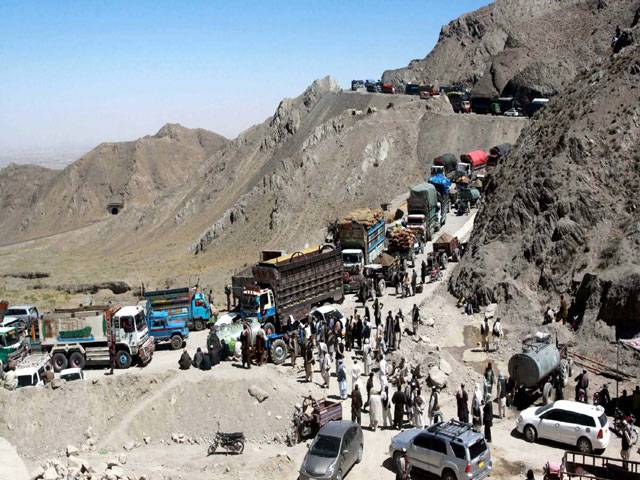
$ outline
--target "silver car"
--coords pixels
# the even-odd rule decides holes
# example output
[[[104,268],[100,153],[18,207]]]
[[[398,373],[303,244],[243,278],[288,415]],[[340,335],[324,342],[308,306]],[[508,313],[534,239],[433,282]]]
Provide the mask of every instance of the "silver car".
[[[348,421],[332,421],[321,428],[311,444],[300,469],[299,480],[319,479],[324,480],[342,480],[353,466],[361,461],[363,457],[363,435],[361,427],[356,423]]]
[[[492,464],[490,452],[483,435],[473,430],[470,425],[454,420],[447,422],[442,422],[425,429],[414,428],[403,432],[392,438],[389,453],[398,469],[401,464],[401,457],[405,458],[413,474],[414,470],[435,474],[445,480],[480,480],[489,475],[492,469]]]

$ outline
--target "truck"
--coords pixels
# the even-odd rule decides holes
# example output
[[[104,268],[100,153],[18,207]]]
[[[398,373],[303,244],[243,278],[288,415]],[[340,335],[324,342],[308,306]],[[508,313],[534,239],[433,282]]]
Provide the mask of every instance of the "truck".
[[[141,306],[113,306],[107,305],[55,310],[39,319],[38,324],[38,333],[42,352],[50,354],[55,372],[59,372],[67,368],[84,368],[91,365],[110,366],[112,356],[116,367],[122,369],[129,368],[135,360],[144,366],[151,361],[154,350],[154,342],[148,331],[144,310]]]
[[[457,170],[465,176],[472,180],[476,178],[483,177],[485,172],[487,163],[489,156],[484,150],[476,150],[460,155],[460,161],[457,166]]]
[[[28,354],[29,350],[28,344],[25,338],[16,327],[0,327],[0,372],[6,370],[16,364]]]
[[[526,402],[526,396],[541,392],[545,404],[555,401],[555,389],[552,381],[556,375],[564,387],[571,375],[569,362],[567,358],[567,346],[552,341],[551,336],[547,333],[538,332],[534,335],[526,337],[522,343],[522,352],[515,354],[509,359],[508,366],[509,375],[515,384],[515,403],[521,405]]]
[[[365,90],[365,82],[362,80],[352,80],[351,85],[351,90],[354,91],[361,91]]]
[[[384,249],[385,231],[385,223],[383,211],[379,209],[357,209],[338,221],[335,226],[335,243],[340,247],[344,267],[345,279],[343,287],[346,292],[358,290],[365,264],[373,264],[380,255]]]
[[[440,228],[442,220],[442,205],[438,200],[438,193],[436,189],[432,184],[426,182],[415,186],[410,189],[409,197],[407,202],[408,212],[406,226],[416,234],[416,236],[424,242],[431,241],[434,235]]]
[[[144,292],[143,296],[146,301],[147,307],[147,315],[150,312],[167,312],[167,316],[169,320],[183,320],[189,329],[200,331],[207,327],[212,318],[211,311],[211,307],[205,295],[196,288],[183,287],[173,289],[150,291]]]
[[[608,457],[586,453],[567,451],[564,454],[560,468],[554,465],[556,471],[559,470],[559,479],[588,480],[640,480],[640,462],[618,458]]]
[[[291,318],[298,320],[307,317],[312,307],[327,302],[340,302],[344,299],[343,286],[344,269],[340,250],[331,245],[309,247],[293,253],[257,263],[252,269],[253,283],[246,286],[241,299],[240,312],[242,317],[256,317],[260,322],[267,333],[283,331]]]

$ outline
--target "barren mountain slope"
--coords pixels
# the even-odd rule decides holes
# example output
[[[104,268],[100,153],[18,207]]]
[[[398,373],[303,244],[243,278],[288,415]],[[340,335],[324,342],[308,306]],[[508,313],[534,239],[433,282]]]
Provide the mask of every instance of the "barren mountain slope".
[[[384,72],[383,80],[402,85],[409,82],[432,83],[439,85],[460,82],[473,87],[474,92],[489,95],[504,94],[530,98],[555,94],[580,71],[607,55],[617,25],[630,25],[634,9],[640,6],[638,0],[498,0],[488,6],[462,16],[442,28],[436,47],[423,59],[412,61],[408,67]]]
[[[529,307],[520,309],[521,315],[539,319],[541,303],[551,298],[555,304],[560,291],[576,294],[570,313],[589,323],[598,318],[618,327],[618,335],[627,336],[640,332],[640,261],[637,254],[640,244],[640,155],[637,150],[640,139],[640,48],[636,43],[609,59],[601,66],[581,75],[524,130],[515,149],[487,185],[486,201],[479,212],[470,245],[470,251],[451,280],[450,286],[455,294],[476,295],[482,301],[510,301]],[[637,26],[633,34],[637,40],[640,32]]]
[[[125,207],[148,205],[160,198],[183,188],[186,181],[197,172],[202,161],[227,143],[226,139],[214,133],[199,129],[191,130],[178,125],[167,124],[155,135],[129,142],[103,143],[61,171],[47,171],[46,175],[36,175],[37,188],[32,188],[30,176],[36,171],[31,167],[14,167],[0,170],[0,203],[3,207],[3,214],[0,218],[0,244],[53,234],[85,226],[98,221],[108,219],[107,204],[112,200],[125,202]],[[20,180],[14,175],[17,170],[22,171]],[[25,184],[26,190],[16,186]]]

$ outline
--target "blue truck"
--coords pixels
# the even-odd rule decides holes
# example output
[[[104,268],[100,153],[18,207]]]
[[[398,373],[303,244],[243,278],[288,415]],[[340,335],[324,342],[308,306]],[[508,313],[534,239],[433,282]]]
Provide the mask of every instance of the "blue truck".
[[[143,296],[146,301],[146,313],[149,332],[156,342],[170,342],[173,349],[180,349],[188,337],[190,329],[199,331],[204,329],[212,319],[210,306],[204,294],[188,287],[145,292]]]

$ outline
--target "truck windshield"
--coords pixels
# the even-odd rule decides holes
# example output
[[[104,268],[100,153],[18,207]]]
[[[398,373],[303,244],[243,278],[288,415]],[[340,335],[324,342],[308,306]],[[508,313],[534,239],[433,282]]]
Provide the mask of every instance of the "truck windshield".
[[[124,316],[120,318],[120,324],[125,333],[130,333],[134,331],[135,331],[133,318],[130,316]]]
[[[410,225],[422,225],[423,221],[424,221],[423,217],[419,216],[409,216],[407,220],[407,224]]]
[[[356,253],[343,253],[342,256],[344,265],[345,264],[356,264],[360,263],[360,256]]]
[[[10,331],[3,335],[0,335],[0,346],[5,347],[9,347],[15,344],[19,341],[18,335],[16,331]]]
[[[241,303],[241,306],[244,311],[256,311],[258,302],[257,301],[256,295],[244,293]]]
[[[143,331],[147,326],[145,318],[142,312],[139,312],[135,317],[135,327],[138,332]]]

